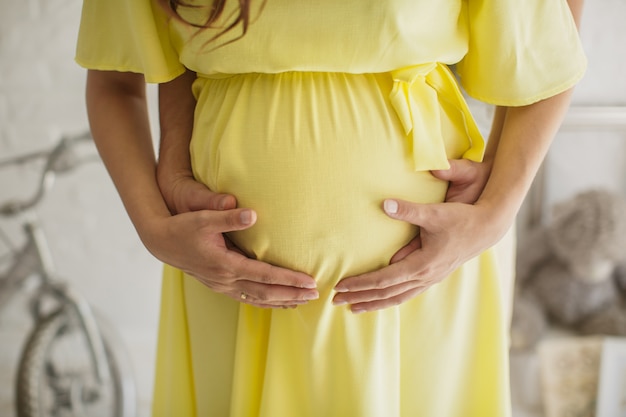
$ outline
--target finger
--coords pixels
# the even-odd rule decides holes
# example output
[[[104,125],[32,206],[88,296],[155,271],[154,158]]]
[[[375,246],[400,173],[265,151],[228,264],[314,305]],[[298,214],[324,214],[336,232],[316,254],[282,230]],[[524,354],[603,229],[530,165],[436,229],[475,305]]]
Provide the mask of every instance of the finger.
[[[431,170],[432,175],[439,179],[451,182],[467,183],[473,181],[478,175],[478,168],[474,162],[466,159],[452,159],[454,160],[449,160],[450,168],[446,170]]]
[[[225,210],[232,209],[236,208],[237,204],[236,198],[232,195],[228,194],[214,193],[209,191],[208,193],[203,193],[203,196],[200,197],[200,204],[202,204],[202,200],[206,200],[207,205],[210,210]]]
[[[199,210],[227,210],[236,208],[237,203],[236,199],[233,195],[213,192],[203,185],[198,182],[198,187],[195,187],[189,198],[189,208],[194,211]]]
[[[247,256],[238,246],[236,246],[228,236],[224,235],[224,239],[226,247],[228,250],[236,252],[242,255]]]
[[[260,284],[243,280],[236,280],[228,284],[228,280],[208,280],[188,272],[185,272],[189,275],[194,277],[201,283],[213,291],[228,296],[236,301],[252,305],[263,308],[293,308],[308,303],[307,298],[314,298],[301,295],[292,295],[285,289],[278,291],[276,297],[266,296],[277,289],[267,286],[264,288],[255,288],[255,284],[260,287]]]
[[[457,202],[469,204],[474,204],[481,194],[488,175],[488,166],[483,163],[479,163],[468,160],[463,159],[450,161],[451,169],[444,171],[432,171],[432,174],[436,177],[443,180],[449,181],[449,186],[446,195],[446,202]]]
[[[305,289],[291,286],[273,285],[268,285],[253,281],[238,281],[238,287],[240,290],[240,294],[244,294],[246,299],[250,299],[256,302],[271,305],[302,305],[319,298],[319,294],[317,290],[313,289]]]
[[[333,304],[338,306],[339,305],[349,304],[353,305],[358,304],[391,299],[412,289],[422,286],[422,284],[416,281],[411,281],[378,290],[370,290],[342,293],[337,293],[333,299]]]
[[[297,298],[306,299],[314,299],[319,297],[315,280],[310,276],[304,273],[274,266],[268,263],[249,258],[238,251],[225,249],[223,255],[220,276],[226,276],[228,281],[244,280],[272,286],[275,285],[304,290]],[[202,222],[209,234],[221,233],[245,229],[256,223],[256,213],[250,209],[234,209],[223,211],[210,211],[196,212],[203,215]],[[262,300],[270,298],[257,293],[257,298]]]
[[[335,292],[343,293],[373,290],[380,290],[407,282],[418,278],[420,274],[410,269],[406,260],[395,263],[381,269],[363,274],[342,279],[334,288]],[[421,252],[416,250],[411,256],[412,258]]]
[[[383,309],[399,305],[409,300],[426,291],[429,287],[417,287],[419,288],[414,288],[396,296],[388,299],[362,303],[351,305],[350,310],[356,314],[374,311]]]
[[[302,304],[288,303],[277,303],[273,304],[260,302],[252,298],[251,296],[245,295],[245,299],[241,297],[241,293],[239,296],[230,294],[227,294],[236,301],[256,307],[267,309],[292,309],[297,307]]]
[[[301,272],[275,266],[268,263],[248,258],[233,251],[227,253],[228,261],[233,267],[232,274],[242,280],[254,282],[267,285],[276,286],[292,287],[296,289],[314,291],[303,291],[304,293],[315,294],[315,298],[307,298],[312,300],[320,296],[316,290],[317,284],[313,277]]]
[[[221,280],[208,280],[189,273],[213,291],[227,295],[236,301],[264,308],[275,308],[279,307],[290,308],[308,303],[312,299],[318,298],[319,294],[314,290],[273,286],[264,285],[253,281],[225,279]]]
[[[272,309],[292,309],[305,304],[308,302],[281,302],[269,303],[261,301],[256,300],[251,296],[246,295],[246,299],[242,299],[240,294],[239,296],[236,295],[231,297],[239,302],[251,305],[257,307],[267,309],[267,308]]]
[[[232,298],[239,302],[251,305],[257,307],[267,309],[292,309],[307,303],[299,302],[284,302],[268,303],[256,300],[251,296],[246,295],[245,299],[241,298],[241,295],[231,295],[231,299]]]
[[[420,249],[422,247],[421,240],[420,236],[418,236],[413,239],[405,246],[403,247],[394,254],[390,260],[390,264],[398,262],[402,260],[407,256],[416,250]]]
[[[256,211],[242,207],[241,209],[236,209],[220,211],[210,210],[204,210],[186,214],[195,216],[197,223],[196,225],[198,229],[204,229],[211,233],[224,233],[232,231],[243,230],[253,226],[257,219]]]

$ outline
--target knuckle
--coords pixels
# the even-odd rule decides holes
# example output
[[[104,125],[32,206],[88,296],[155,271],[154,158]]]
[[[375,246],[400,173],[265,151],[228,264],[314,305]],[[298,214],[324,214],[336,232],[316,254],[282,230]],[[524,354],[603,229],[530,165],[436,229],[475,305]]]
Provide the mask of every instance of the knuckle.
[[[376,279],[373,283],[373,288],[380,291],[381,290],[385,290],[383,289],[387,288],[386,280],[382,279]]]
[[[411,219],[417,219],[419,214],[419,211],[416,205],[410,203],[404,202],[399,205],[398,213],[402,218],[410,220]]]
[[[393,307],[401,305],[405,300],[404,299],[402,296],[398,296],[389,300],[389,307]]]
[[[236,211],[230,211],[226,212],[221,212],[223,221],[223,225],[226,230],[223,231],[225,231],[234,230],[238,228],[239,228],[239,213]]]
[[[388,299],[392,297],[396,294],[396,289],[393,287],[387,287],[376,291],[379,299]]]
[[[205,226],[212,223],[212,216],[210,211],[204,210],[199,211],[195,212],[195,218],[198,224],[202,226]]]
[[[259,282],[264,283],[262,284],[272,285],[274,284],[276,279],[273,273],[273,268],[268,268],[268,269],[261,272],[258,277]]]
[[[212,263],[208,271],[208,275],[217,278],[221,282],[226,282],[230,283],[235,281],[238,277],[238,275],[234,269],[223,263],[221,264],[216,264]]]
[[[258,291],[254,296],[255,299],[262,304],[267,304],[267,302],[271,299],[265,291]]]
[[[206,199],[208,207],[212,210],[220,210],[222,201],[222,195],[213,192],[209,190],[202,190],[202,192],[198,191],[198,199]]]
[[[226,269],[222,268],[216,272],[216,274],[220,279],[222,281],[229,283],[235,282],[238,276],[236,273],[231,270]]]

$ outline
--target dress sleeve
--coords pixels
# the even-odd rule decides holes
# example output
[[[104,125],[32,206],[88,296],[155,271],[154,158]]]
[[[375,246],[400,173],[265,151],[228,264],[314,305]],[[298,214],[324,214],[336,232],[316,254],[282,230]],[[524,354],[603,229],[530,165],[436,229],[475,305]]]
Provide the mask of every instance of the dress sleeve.
[[[158,83],[172,80],[184,72],[185,68],[180,62],[178,54],[169,39],[168,16],[153,0],[84,0],[78,38],[75,62],[84,67],[90,69],[142,73],[148,82]]]
[[[572,15],[565,0],[467,0],[469,40],[468,52],[457,67],[463,86],[468,94],[482,101],[503,106],[518,106],[530,104],[557,94],[574,86],[583,76],[587,63]]]

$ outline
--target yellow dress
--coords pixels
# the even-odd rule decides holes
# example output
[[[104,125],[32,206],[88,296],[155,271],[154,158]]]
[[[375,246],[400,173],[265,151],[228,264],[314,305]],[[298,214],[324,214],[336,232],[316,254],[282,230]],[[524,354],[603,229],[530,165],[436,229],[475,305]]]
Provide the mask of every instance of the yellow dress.
[[[553,95],[574,85],[584,73],[585,59],[565,0],[387,0],[268,0],[262,11],[255,10],[248,34],[229,44],[235,33],[208,44],[214,30],[197,34],[195,29],[167,18],[150,0],[85,0],[76,62],[91,69],[143,72],[149,82],[164,82],[181,74],[186,66],[199,74],[193,90],[198,102],[190,151],[196,177],[215,191],[235,194],[240,205],[259,212],[256,226],[230,236],[250,256],[315,276],[321,298],[292,310],[258,309],[215,293],[174,268],[165,267],[153,416],[282,417],[501,417],[510,416],[505,305],[496,257],[491,249],[465,264],[441,283],[400,306],[355,316],[346,306],[332,306],[333,287],[341,278],[380,268],[417,233],[413,226],[387,218],[380,208],[383,198],[393,197],[422,202],[442,202],[448,184],[434,178],[428,170],[446,168],[450,158],[481,159],[484,145],[448,65],[454,64],[466,90],[478,99],[501,105],[524,105]],[[202,19],[203,8],[183,11],[188,20]]]

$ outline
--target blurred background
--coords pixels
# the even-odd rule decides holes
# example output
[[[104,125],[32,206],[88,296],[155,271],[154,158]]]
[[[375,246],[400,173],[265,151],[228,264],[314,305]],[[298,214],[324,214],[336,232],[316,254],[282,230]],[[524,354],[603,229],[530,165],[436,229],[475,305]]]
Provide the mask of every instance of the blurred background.
[[[129,352],[138,387],[140,416],[148,416],[150,408],[160,285],[160,264],[148,254],[137,237],[102,164],[91,163],[68,175],[59,178],[53,192],[38,211],[50,240],[57,268],[116,328]],[[0,160],[52,147],[62,135],[80,133],[88,128],[84,102],[85,71],[76,65],[73,60],[81,7],[81,0],[0,0]],[[576,90],[572,109],[548,156],[544,169],[520,218],[521,236],[528,222],[547,222],[551,205],[589,188],[602,187],[620,195],[626,195],[626,53],[624,46],[626,40],[626,0],[587,0],[582,25],[582,39],[589,58],[588,72]],[[25,300],[17,297],[0,314],[0,416],[14,416],[12,386],[17,358],[31,323],[26,314]],[[533,391],[539,382],[537,375],[527,373],[539,366],[531,351],[522,363],[527,372],[520,378],[514,365],[515,389],[529,390],[522,397],[516,396],[516,416],[544,417],[539,394]],[[35,189],[39,165],[25,165],[0,170],[0,200],[28,196]],[[10,236],[19,236],[19,225],[13,221],[0,218],[0,228]],[[149,91],[155,123],[155,88],[151,85]],[[479,108],[478,117],[484,124],[488,122]]]

